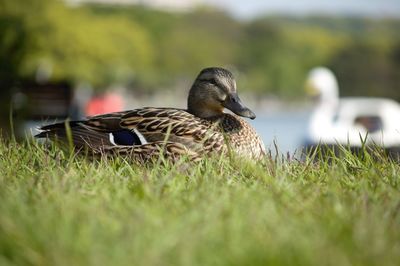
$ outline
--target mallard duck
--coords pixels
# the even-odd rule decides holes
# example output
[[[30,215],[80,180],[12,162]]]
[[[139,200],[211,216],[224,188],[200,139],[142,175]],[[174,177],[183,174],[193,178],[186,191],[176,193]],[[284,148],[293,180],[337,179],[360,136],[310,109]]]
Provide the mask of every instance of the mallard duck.
[[[89,117],[85,120],[53,124],[41,127],[41,133],[36,136],[42,138],[58,139],[66,141],[70,135],[76,148],[80,149],[85,147],[96,153],[116,154],[122,156],[127,156],[139,160],[147,160],[157,158],[162,154],[167,158],[176,159],[184,155],[194,160],[198,160],[206,155],[233,152],[242,157],[246,157],[250,159],[261,159],[265,154],[265,148],[261,139],[251,125],[239,116],[253,119],[257,116],[248,108],[243,105],[237,93],[235,80],[231,72],[225,69],[217,67],[202,69],[190,89],[187,104],[187,109],[146,107],[133,110],[113,113]],[[233,112],[234,114],[224,113],[225,108]]]

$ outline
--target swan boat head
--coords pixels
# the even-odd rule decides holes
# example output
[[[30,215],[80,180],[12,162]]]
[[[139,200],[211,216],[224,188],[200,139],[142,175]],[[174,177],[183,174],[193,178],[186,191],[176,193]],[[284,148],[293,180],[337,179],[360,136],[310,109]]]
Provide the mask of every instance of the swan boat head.
[[[323,67],[316,67],[311,70],[308,75],[306,82],[306,90],[310,95],[314,96],[321,102],[335,102],[338,100],[339,94],[338,82],[334,74],[330,69]]]

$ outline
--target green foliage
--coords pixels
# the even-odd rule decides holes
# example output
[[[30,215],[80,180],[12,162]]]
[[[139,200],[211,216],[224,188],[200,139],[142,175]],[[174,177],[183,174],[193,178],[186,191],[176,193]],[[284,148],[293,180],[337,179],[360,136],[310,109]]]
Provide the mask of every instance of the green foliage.
[[[340,51],[330,63],[330,67],[336,72],[339,78],[341,90],[341,94],[347,96],[357,96],[361,95],[365,96],[386,97],[392,98],[400,100],[399,90],[400,78],[400,62],[397,54],[400,46],[391,48],[383,49],[381,45],[374,40],[370,41],[358,42],[354,43]],[[361,80],[364,82],[357,82]]]
[[[84,11],[68,12],[62,7],[59,12],[53,8],[47,12],[52,28],[48,35],[54,42],[42,42],[39,49],[41,53],[38,58],[32,58],[27,62],[37,62],[40,60],[48,60],[54,69],[54,78],[58,79],[65,78],[73,80],[90,82],[96,85],[102,84],[105,85],[117,81],[122,82],[131,80],[137,73],[146,70],[149,66],[152,60],[150,51],[151,47],[147,39],[146,33],[137,25],[123,18],[99,18],[86,15]],[[64,15],[66,19],[58,19]],[[66,20],[70,23],[64,23]]]
[[[251,23],[247,27],[247,33],[244,46],[246,49],[242,55],[241,62],[244,62],[243,69],[247,69],[249,77],[248,80],[253,81],[258,81],[253,87],[261,92],[265,92],[269,88],[272,93],[288,97],[303,95],[302,84],[308,70],[317,65],[323,64],[331,59],[332,55],[341,47],[346,43],[346,37],[339,34],[335,36],[317,26],[305,26],[301,24],[295,24],[288,26],[279,21],[272,19],[261,19]]]
[[[147,91],[174,86],[182,81],[192,80],[199,70],[207,66],[215,65],[228,67],[240,74],[239,86],[254,92],[290,98],[297,98],[303,95],[303,82],[309,69],[318,65],[327,65],[336,72],[344,95],[360,95],[385,96],[400,99],[399,49],[400,45],[399,20],[335,17],[309,17],[303,18],[281,17],[261,17],[248,22],[235,20],[226,13],[208,8],[204,8],[185,13],[176,14],[148,9],[140,6],[118,6],[96,5],[66,6],[64,2],[55,0],[21,1],[0,0],[0,78],[9,81],[7,85],[18,79],[33,79],[38,69],[51,69],[51,79],[77,82],[88,82],[98,89],[116,83],[123,84],[137,90]]]
[[[143,265],[294,265],[397,265],[399,260],[400,219],[399,208],[400,165],[383,157],[378,160],[368,155],[358,157],[344,151],[344,157],[315,161],[310,158],[303,162],[292,161],[279,163],[269,159],[256,164],[250,162],[208,159],[197,165],[188,164],[145,166],[129,163],[122,159],[91,161],[65,153],[54,147],[46,149],[36,143],[5,143],[3,139],[0,144],[0,247],[0,264],[5,265],[25,264],[32,265],[128,265],[134,264]]]
[[[16,0],[12,4],[7,4],[3,10],[6,15],[12,14],[22,20],[24,32],[18,34],[28,39],[24,44],[24,57],[18,68],[18,75],[28,77],[35,73],[40,66],[45,66],[52,69],[52,78],[56,80],[66,80],[90,82],[95,85],[105,85],[115,82],[131,81],[135,75],[148,69],[152,61],[151,53],[152,49],[146,32],[134,22],[122,17],[112,17],[104,18],[92,15],[84,9],[67,7],[60,1],[43,0],[25,5],[25,1]],[[5,24],[10,26],[10,30],[2,37],[6,40],[1,42],[7,45],[11,40],[15,43],[20,42],[13,30],[14,22]],[[3,48],[4,53],[9,52]]]
[[[217,13],[198,14],[194,13],[189,21],[187,18],[184,22],[177,25],[166,34],[161,41],[159,58],[160,58],[161,67],[167,71],[176,75],[193,75],[192,71],[197,70],[209,65],[229,65],[234,63],[234,56],[237,48],[235,44],[235,33],[239,30],[234,28],[236,24],[232,20]],[[214,25],[219,25],[219,27],[214,27]]]

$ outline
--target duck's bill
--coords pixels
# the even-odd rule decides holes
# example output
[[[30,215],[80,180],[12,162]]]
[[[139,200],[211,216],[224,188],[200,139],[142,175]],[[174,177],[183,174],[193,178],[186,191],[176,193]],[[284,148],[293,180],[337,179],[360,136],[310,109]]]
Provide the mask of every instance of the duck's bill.
[[[236,93],[234,93],[227,97],[227,99],[223,102],[223,106],[228,109],[232,111],[234,113],[240,116],[245,117],[252,119],[255,119],[256,117],[255,113],[253,112],[248,108],[243,105],[240,99]]]

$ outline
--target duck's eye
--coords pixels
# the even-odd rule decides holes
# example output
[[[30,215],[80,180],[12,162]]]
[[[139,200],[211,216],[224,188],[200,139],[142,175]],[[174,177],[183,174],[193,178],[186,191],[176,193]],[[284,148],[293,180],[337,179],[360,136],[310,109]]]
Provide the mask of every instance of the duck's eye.
[[[213,85],[216,86],[218,86],[217,81],[214,79],[210,79],[208,82]]]

